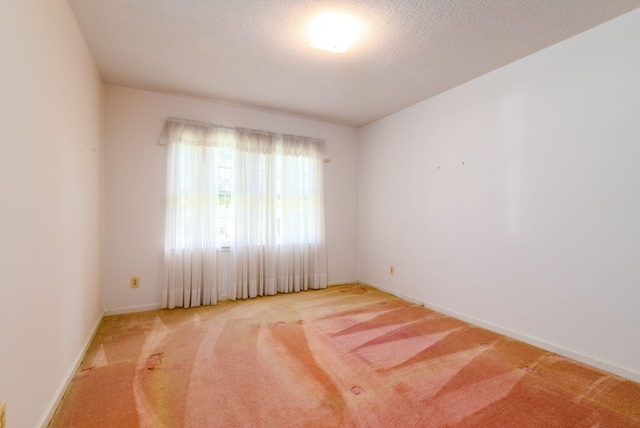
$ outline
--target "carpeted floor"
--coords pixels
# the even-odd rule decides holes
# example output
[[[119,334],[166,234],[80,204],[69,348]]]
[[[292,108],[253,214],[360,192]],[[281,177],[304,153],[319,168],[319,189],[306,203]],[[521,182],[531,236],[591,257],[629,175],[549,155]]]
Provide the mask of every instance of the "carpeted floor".
[[[61,427],[439,427],[640,427],[640,384],[592,368],[523,343],[412,304],[364,285],[345,285],[322,290],[248,300],[191,309],[160,310],[105,318],[50,427]]]

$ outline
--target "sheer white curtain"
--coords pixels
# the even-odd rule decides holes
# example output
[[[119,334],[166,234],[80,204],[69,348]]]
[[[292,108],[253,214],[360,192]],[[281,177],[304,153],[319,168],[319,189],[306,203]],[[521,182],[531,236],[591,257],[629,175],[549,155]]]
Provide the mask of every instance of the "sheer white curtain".
[[[324,190],[323,163],[326,159],[324,141],[301,137],[200,123],[171,118],[166,120],[159,143],[167,146],[167,180],[163,294],[163,307],[187,307],[217,303],[221,288],[221,269],[230,269],[229,299],[248,298],[264,295],[327,287],[324,206]],[[229,175],[231,182],[231,192],[222,199],[220,178]],[[229,247],[229,266],[222,266],[220,254],[223,247]]]
[[[235,236],[231,247],[232,259],[230,297],[243,299],[279,293],[322,288],[327,286],[323,172],[324,154],[315,142],[301,137],[254,133],[250,131],[238,131],[235,161],[235,179],[233,193],[235,200]]]
[[[167,145],[167,170],[163,294],[163,307],[190,307],[217,303],[219,283],[218,264],[218,255],[221,248],[217,231],[216,216],[218,209],[218,197],[217,168],[219,148],[231,145],[233,141],[231,131],[223,128],[218,129],[201,125],[170,121],[166,121],[159,143]]]

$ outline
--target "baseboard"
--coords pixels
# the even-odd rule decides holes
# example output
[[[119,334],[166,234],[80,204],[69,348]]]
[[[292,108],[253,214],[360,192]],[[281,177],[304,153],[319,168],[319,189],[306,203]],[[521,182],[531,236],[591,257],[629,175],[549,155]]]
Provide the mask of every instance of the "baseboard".
[[[139,312],[161,309],[162,307],[161,302],[156,304],[151,304],[118,308],[111,309],[105,310],[105,316],[118,315]],[[355,279],[350,280],[345,280],[335,281],[328,283],[328,286],[332,286],[350,284],[357,284],[359,280]],[[224,301],[229,299],[228,293],[218,297],[218,301]]]
[[[330,286],[334,286],[352,284],[357,284],[360,282],[356,279],[352,279],[354,280],[342,280],[329,282],[327,285]]]
[[[134,306],[119,308],[105,310],[105,316],[119,315],[161,309],[162,305],[159,303],[153,304]],[[354,280],[336,281],[329,283],[328,286],[332,286],[350,284],[357,284],[359,280],[355,279]],[[225,294],[219,297],[218,301],[223,301],[228,300],[229,296]]]
[[[67,371],[60,386],[56,391],[52,399],[46,408],[41,418],[36,427],[45,428],[49,425],[67,389],[85,356],[88,349],[94,338],[104,316],[100,316],[100,317],[92,328],[89,334],[83,343],[81,348],[69,369]]]
[[[618,375],[636,382],[640,382],[640,373],[624,367],[567,349],[559,345],[525,335],[497,325],[459,313],[448,308],[426,302],[416,298],[404,295],[377,285],[364,281],[360,281],[361,284],[367,285],[405,300],[478,326],[546,350],[571,359],[597,368],[604,371]]]
[[[156,303],[158,304],[153,304],[134,306],[119,308],[105,310],[105,316],[118,315],[139,312],[161,309],[162,307],[161,303]]]
[[[392,290],[364,281],[359,281],[360,284],[364,284],[377,289],[384,292],[391,294],[403,300],[416,304],[420,306],[425,306],[425,304],[422,300],[396,292]]]

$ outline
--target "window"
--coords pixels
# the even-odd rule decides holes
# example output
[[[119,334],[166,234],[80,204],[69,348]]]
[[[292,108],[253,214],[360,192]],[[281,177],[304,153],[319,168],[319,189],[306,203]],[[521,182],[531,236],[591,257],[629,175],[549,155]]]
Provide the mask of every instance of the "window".
[[[237,289],[236,297],[254,297],[258,295],[326,286],[326,248],[324,232],[324,142],[303,137],[193,123],[177,120],[167,120],[159,143],[167,145],[167,199],[165,241],[166,300],[170,308],[186,298],[177,296],[178,290],[192,289],[217,274],[216,251],[229,246],[231,254],[231,287]],[[200,304],[208,299],[189,294],[190,304]]]
[[[229,246],[233,238],[234,214],[232,202],[233,154],[233,150],[229,148],[218,149],[218,157],[219,161],[216,165],[218,209],[216,216],[218,236],[218,241],[224,246]]]
[[[203,238],[203,242],[215,242],[217,246],[230,246],[235,237],[237,202],[243,198],[238,198],[235,194],[244,190],[244,200],[250,204],[252,221],[246,225],[251,230],[259,230],[260,234],[252,234],[255,244],[266,244],[271,241],[279,245],[286,241],[287,233],[283,229],[283,218],[298,217],[297,222],[305,224],[317,218],[312,211],[319,195],[318,185],[314,184],[319,180],[311,160],[282,155],[275,155],[271,165],[267,166],[267,155],[251,155],[257,158],[254,162],[255,170],[243,177],[236,174],[234,150],[230,148],[202,147],[186,144],[177,144],[171,152],[175,160],[176,179],[175,188],[177,192],[176,207],[175,250],[192,246],[194,229],[198,229],[203,234],[215,229],[216,236],[208,240]],[[301,243],[315,240],[308,232],[296,235]],[[199,157],[209,161],[200,162]]]

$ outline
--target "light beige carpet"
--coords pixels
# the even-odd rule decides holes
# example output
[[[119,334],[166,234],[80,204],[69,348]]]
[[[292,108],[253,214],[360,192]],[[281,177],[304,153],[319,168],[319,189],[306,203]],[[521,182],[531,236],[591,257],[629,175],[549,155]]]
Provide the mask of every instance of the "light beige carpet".
[[[161,310],[105,318],[51,425],[57,427],[422,427],[640,427],[640,385],[410,303],[363,285],[347,285],[316,291],[239,301],[192,309]]]

